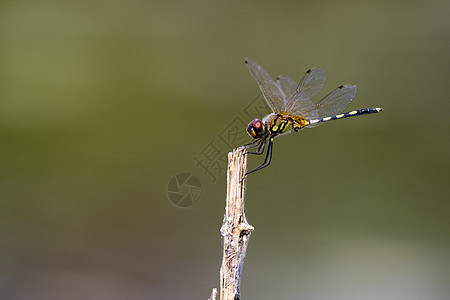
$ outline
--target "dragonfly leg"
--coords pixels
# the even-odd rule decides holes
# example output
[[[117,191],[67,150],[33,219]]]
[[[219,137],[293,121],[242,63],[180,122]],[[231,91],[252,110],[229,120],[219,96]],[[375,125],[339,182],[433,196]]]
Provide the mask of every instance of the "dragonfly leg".
[[[254,140],[253,142],[246,144],[243,145],[243,147],[247,148],[245,149],[253,148],[259,145],[260,142],[261,144],[262,140],[263,139],[256,139],[258,140]]]
[[[266,142],[267,142],[267,138],[264,138],[262,142],[263,143],[260,143],[257,151],[255,152],[248,152],[249,154],[253,154],[260,155],[264,153]]]
[[[249,172],[246,173],[246,176],[247,175],[262,169],[270,165],[272,156],[273,144],[273,138],[270,138],[268,144],[266,156],[264,162],[259,166],[253,170]]]

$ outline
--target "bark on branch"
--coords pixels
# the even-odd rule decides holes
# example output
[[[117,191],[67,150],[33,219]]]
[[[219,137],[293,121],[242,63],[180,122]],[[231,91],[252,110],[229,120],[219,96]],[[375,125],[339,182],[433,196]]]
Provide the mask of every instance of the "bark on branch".
[[[247,221],[245,215],[245,204],[244,200],[246,185],[246,180],[245,175],[247,168],[247,154],[245,148],[241,147],[228,154],[227,189],[227,195],[224,220],[220,231],[223,238],[223,254],[222,265],[220,271],[220,300],[240,300],[240,285],[243,265],[250,236],[254,229]]]

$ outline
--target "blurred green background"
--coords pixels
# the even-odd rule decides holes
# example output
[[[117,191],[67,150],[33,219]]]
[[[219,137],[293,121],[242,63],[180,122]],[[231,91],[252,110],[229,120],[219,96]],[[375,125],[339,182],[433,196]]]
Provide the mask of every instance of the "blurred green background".
[[[256,229],[250,241],[241,288],[243,299],[444,299],[450,298],[449,153],[450,6],[448,1],[164,1],[18,1],[0,1],[0,299],[207,299],[213,287],[218,287],[221,256],[220,228],[224,211],[227,178],[222,173],[214,183],[193,159],[237,117],[247,124],[242,111],[260,91],[242,62],[245,56],[257,60],[272,76],[283,73],[297,80],[313,65],[327,69],[328,80],[321,97],[342,83],[357,83],[359,92],[349,109],[377,106],[386,109],[380,114],[336,121],[275,140],[273,165],[249,177],[247,195],[247,219]],[[166,196],[168,181],[179,172],[191,172],[202,182],[201,200],[194,207],[181,209],[171,204]],[[222,160],[231,148],[220,146]],[[261,161],[252,155],[250,167]]]

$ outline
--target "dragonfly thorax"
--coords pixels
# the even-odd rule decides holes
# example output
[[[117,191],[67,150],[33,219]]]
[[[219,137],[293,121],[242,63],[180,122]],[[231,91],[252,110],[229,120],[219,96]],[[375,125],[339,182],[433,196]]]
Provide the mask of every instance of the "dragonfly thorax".
[[[268,115],[263,119],[266,129],[271,136],[275,136],[291,132],[292,131],[298,131],[306,126],[308,122],[304,118],[286,113],[273,113]]]

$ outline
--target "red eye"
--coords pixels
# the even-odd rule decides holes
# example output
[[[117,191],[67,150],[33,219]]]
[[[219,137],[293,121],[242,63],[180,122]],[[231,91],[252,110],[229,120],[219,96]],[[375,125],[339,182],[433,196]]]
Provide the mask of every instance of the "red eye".
[[[247,128],[247,131],[250,136],[256,139],[259,138],[260,138],[264,135],[265,131],[265,126],[263,122],[259,119],[255,119],[251,122],[250,122]]]
[[[257,131],[262,131],[264,126],[263,127],[263,122],[261,120],[257,119],[253,121],[252,120],[252,125],[256,132]]]

